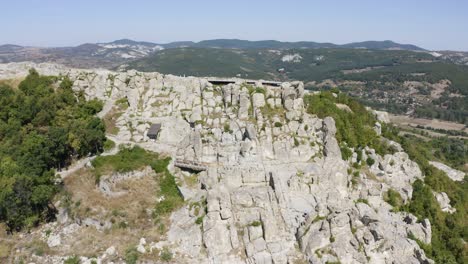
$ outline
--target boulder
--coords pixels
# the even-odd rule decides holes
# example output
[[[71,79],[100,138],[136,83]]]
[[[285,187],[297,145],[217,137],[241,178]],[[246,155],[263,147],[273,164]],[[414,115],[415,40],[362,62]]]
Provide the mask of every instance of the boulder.
[[[263,93],[254,93],[252,96],[252,104],[254,108],[259,108],[265,106],[265,97]]]
[[[465,173],[461,171],[454,169],[442,163],[434,161],[430,161],[429,163],[438,169],[444,171],[447,175],[450,178],[454,181],[463,181],[465,177]]]
[[[325,156],[334,157],[341,157],[341,151],[337,141],[335,137],[336,131],[335,123],[334,119],[330,117],[326,117],[323,121],[323,129],[324,133],[323,140],[325,146],[324,151]]]
[[[453,213],[457,210],[450,205],[450,200],[446,193],[444,192],[439,193],[435,192],[433,192],[433,194],[440,206],[442,211],[445,212],[452,214]]]

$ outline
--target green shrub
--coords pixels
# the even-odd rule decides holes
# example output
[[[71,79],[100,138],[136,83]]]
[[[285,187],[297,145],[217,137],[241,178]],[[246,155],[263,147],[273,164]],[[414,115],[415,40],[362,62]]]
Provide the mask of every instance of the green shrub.
[[[280,122],[275,122],[274,125],[275,127],[279,128],[283,126],[284,125]]]
[[[255,89],[255,93],[260,93],[265,94],[266,92],[264,88],[260,87],[256,87]]]
[[[80,264],[80,260],[78,256],[74,255],[76,256],[70,257],[64,261],[64,264]]]
[[[346,161],[350,159],[351,158],[353,153],[350,148],[349,148],[344,144],[340,144],[340,147],[342,159]]]
[[[259,221],[252,221],[254,222],[250,223],[250,226],[254,226],[255,227],[260,226],[263,224]]]
[[[399,192],[396,191],[392,189],[389,189],[384,195],[384,200],[391,205],[396,208],[398,208],[403,205],[403,200]]]
[[[359,177],[359,171],[355,171],[352,173],[352,177],[351,182],[352,186],[354,186],[358,183]]]
[[[230,133],[231,129],[229,124],[227,123],[225,124],[224,125],[224,132],[226,133]]]
[[[139,258],[139,253],[136,248],[137,247],[129,247],[125,252],[124,260],[125,260],[127,264],[136,264]]]
[[[201,225],[203,222],[203,220],[204,216],[201,216],[197,218],[195,222],[197,225]]]
[[[164,248],[161,253],[160,256],[161,260],[165,261],[166,262],[167,262],[171,260],[172,260],[173,256],[172,252],[170,252],[168,248]]]
[[[127,222],[123,221],[121,221],[120,223],[119,221],[118,227],[122,229],[124,229],[128,227],[128,226]]]
[[[366,162],[368,166],[372,166],[375,162],[375,160],[373,158],[369,157],[368,157],[366,161]]]
[[[114,148],[115,146],[115,142],[107,138],[105,142],[104,141],[103,149],[106,151],[108,151]]]
[[[368,205],[369,205],[369,203],[367,199],[360,198],[356,200],[356,203],[364,203]]]
[[[297,147],[301,144],[300,143],[297,138],[294,137],[294,146]]]

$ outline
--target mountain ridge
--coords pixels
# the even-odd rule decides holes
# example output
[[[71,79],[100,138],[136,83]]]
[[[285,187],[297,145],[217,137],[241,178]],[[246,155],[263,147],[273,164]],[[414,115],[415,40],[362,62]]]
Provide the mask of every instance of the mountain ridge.
[[[197,42],[191,41],[177,41],[165,43],[158,43],[147,41],[138,41],[126,38],[123,38],[109,42],[95,43],[85,43],[75,46],[71,46],[55,47],[58,48],[70,48],[77,47],[88,44],[99,45],[106,45],[110,44],[121,45],[161,46],[165,48],[170,48],[187,46],[192,47],[221,48],[244,49],[268,48],[279,49],[304,48],[356,48],[379,49],[397,49],[417,51],[426,51],[426,49],[420,47],[412,44],[403,44],[388,40],[379,41],[377,40],[372,40],[339,44],[328,42],[300,41],[295,41],[291,42],[287,41],[271,40],[257,40],[255,41],[239,39],[229,39],[225,38],[202,40]],[[6,43],[8,44],[0,45],[0,52],[2,47],[12,46],[19,47],[33,47],[35,46],[26,46]],[[48,47],[35,47],[37,48],[50,48]]]

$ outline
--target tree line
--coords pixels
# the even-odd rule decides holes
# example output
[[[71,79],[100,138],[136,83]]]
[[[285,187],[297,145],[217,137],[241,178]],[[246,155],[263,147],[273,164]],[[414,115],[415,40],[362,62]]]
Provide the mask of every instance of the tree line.
[[[95,100],[86,100],[82,92],[76,92],[72,90],[72,82],[66,77],[56,77],[42,76],[32,69],[26,79],[20,83],[18,88],[14,88],[0,84],[0,221],[5,221],[10,231],[33,226],[43,220],[53,218],[55,209],[50,201],[60,188],[55,184],[56,170],[67,166],[74,159],[102,152],[105,139],[105,131],[103,122],[94,115],[102,110],[102,102]]]

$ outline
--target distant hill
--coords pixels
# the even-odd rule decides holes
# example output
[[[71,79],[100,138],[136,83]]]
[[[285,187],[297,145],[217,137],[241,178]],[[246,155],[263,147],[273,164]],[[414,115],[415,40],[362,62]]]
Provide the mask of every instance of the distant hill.
[[[116,40],[112,42],[106,43],[101,43],[104,44],[111,44],[122,45],[135,46],[139,45],[148,46],[154,46],[159,45],[154,43],[142,41],[136,41],[128,39],[119,39],[121,40]]]
[[[4,44],[6,45],[0,45],[0,53],[5,52],[9,52],[18,50],[23,48],[22,46],[9,44]]]
[[[166,49],[142,58],[128,62],[126,67],[142,71],[155,71],[183,75],[229,77],[239,75],[245,78],[266,78],[282,80],[291,79],[297,79],[306,82],[319,81],[336,78],[345,75],[343,71],[357,71],[365,72],[364,68],[378,68],[394,66],[412,63],[439,61],[435,56],[425,52],[417,52],[402,50],[375,50],[344,48],[323,48],[267,49],[235,49],[223,47],[225,48],[190,47]]]
[[[341,45],[342,48],[363,48],[367,49],[386,50],[406,50],[419,51],[423,51],[425,50],[417,46],[409,44],[401,44],[388,40],[384,41],[370,41],[358,42],[347,44]]]
[[[87,43],[72,47],[45,48],[39,47],[24,47],[16,45],[6,45],[0,46],[0,63],[11,62],[29,61],[40,62],[53,62],[60,63],[73,67],[96,68],[109,68],[117,66],[127,61],[144,57],[156,51],[164,49],[165,48],[155,43],[135,41],[127,39],[122,39],[107,43]]]
[[[306,41],[294,42],[283,42],[274,40],[252,41],[233,39],[217,39],[211,40],[201,41],[192,45],[194,47],[217,48],[246,49],[289,49],[312,48],[359,48],[383,50],[389,50],[394,49],[403,50],[423,51],[425,50],[414,45],[402,44],[396,43],[392,41],[371,41],[359,42],[341,45],[330,43],[322,43]]]
[[[400,50],[423,51],[425,50],[413,45],[401,44],[390,41],[370,41],[353,43],[341,45],[330,43],[321,43],[308,41],[292,42],[284,42],[273,40],[252,41],[235,39],[220,39],[206,40],[198,42],[186,41],[181,41],[161,44],[143,41],[136,41],[129,39],[122,39],[104,43],[87,43],[72,47],[59,47],[55,48],[41,47],[26,47],[8,44],[0,46],[0,63],[25,61],[44,62],[55,62],[64,64],[74,67],[98,67],[111,68],[133,60],[143,58],[156,52],[165,49],[182,48],[180,47],[193,48],[206,48],[229,49],[245,50],[246,49],[272,49],[276,50],[295,49],[350,48],[376,50]]]
[[[243,40],[235,39],[216,39],[214,40],[207,40],[194,43],[193,47],[216,48],[242,49],[282,49],[305,48],[336,48],[340,46],[330,43],[326,43],[308,42],[304,41],[300,42],[282,42],[274,40],[252,41]]]
[[[276,59],[277,55],[265,53],[266,56],[258,55],[258,50],[244,50],[217,48],[202,48],[188,47],[186,48],[173,48],[164,50],[143,58],[129,62],[127,68],[137,69],[143,71],[157,71],[162,73],[180,75],[205,76],[233,77],[240,74],[244,77],[255,78],[267,78],[271,79],[276,78],[276,69],[269,64],[269,60]]]
[[[132,46],[141,45],[151,47],[156,46],[160,46],[167,49],[170,48],[191,47],[208,48],[240,49],[296,49],[319,48],[353,48],[364,49],[387,50],[399,50],[426,51],[424,49],[414,45],[397,43],[389,40],[381,41],[370,41],[358,42],[340,45],[331,43],[322,43],[309,41],[289,42],[285,42],[274,40],[266,40],[254,41],[235,39],[220,39],[204,40],[199,42],[187,41],[170,42],[165,44],[131,40],[129,39],[122,39],[107,43],[100,43],[100,45],[125,45]]]

